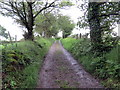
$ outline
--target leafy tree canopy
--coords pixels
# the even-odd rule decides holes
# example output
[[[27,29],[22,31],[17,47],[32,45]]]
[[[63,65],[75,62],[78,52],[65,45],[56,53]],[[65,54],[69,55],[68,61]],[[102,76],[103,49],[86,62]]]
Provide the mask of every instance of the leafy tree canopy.
[[[75,25],[71,19],[70,21],[70,17],[66,16],[59,15],[58,18],[58,23],[59,27],[61,30],[62,32],[63,30],[63,37],[65,38],[70,35],[75,26]]]
[[[45,13],[44,11],[44,13],[38,16],[38,18],[37,18],[35,23],[36,23],[35,31],[42,35],[44,32],[44,36],[47,37],[56,36],[59,30],[58,27],[57,18],[58,17],[51,13]]]
[[[82,7],[83,10],[85,10],[84,16],[80,17],[80,21],[78,23],[79,27],[82,28],[86,27],[90,28],[90,37],[93,48],[93,50],[97,51],[98,52],[102,52],[107,51],[110,47],[111,49],[111,43],[110,45],[111,40],[112,39],[106,40],[109,38],[111,38],[111,33],[114,28],[115,28],[115,24],[119,22],[119,5],[120,3],[118,2],[88,2],[83,4],[79,7]],[[109,45],[105,46],[105,45],[106,41],[108,45],[109,43]],[[107,34],[109,35],[106,35]]]
[[[63,7],[67,5],[67,6],[71,6],[73,4],[69,3],[69,0],[63,1],[65,0],[29,0],[31,1],[27,0],[22,0],[21,2],[17,1],[18,2],[14,2],[10,0],[5,2],[0,1],[0,13],[4,15],[10,16],[23,26],[27,29],[27,30],[24,35],[25,39],[33,40],[34,39],[33,32],[33,27],[35,24],[35,20],[37,16],[45,10],[49,10],[50,11],[54,9],[55,8],[59,8],[63,6]]]

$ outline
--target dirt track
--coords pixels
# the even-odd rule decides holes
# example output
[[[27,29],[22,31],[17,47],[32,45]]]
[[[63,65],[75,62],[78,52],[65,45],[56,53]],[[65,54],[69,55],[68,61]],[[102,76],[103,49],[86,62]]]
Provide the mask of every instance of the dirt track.
[[[37,88],[102,88],[102,87],[97,80],[96,80],[88,73],[82,68],[83,67],[79,65],[68,52],[64,49],[59,41],[56,41],[51,47],[49,51],[47,56],[46,57],[42,68],[41,69],[38,82]]]

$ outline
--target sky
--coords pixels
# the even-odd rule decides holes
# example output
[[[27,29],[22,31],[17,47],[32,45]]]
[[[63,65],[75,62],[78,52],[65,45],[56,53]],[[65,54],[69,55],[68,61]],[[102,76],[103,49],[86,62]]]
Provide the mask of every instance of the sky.
[[[17,40],[19,40],[23,38],[23,31],[21,27],[20,29],[20,25],[16,24],[12,18],[10,17],[5,17],[1,15],[0,16],[0,25],[4,27],[4,29],[5,27],[7,31],[9,31],[12,37],[16,37],[14,36],[17,35]],[[83,12],[81,10],[80,12],[80,8],[79,10],[76,5],[69,8],[60,10],[62,11],[60,12],[64,15],[66,15],[71,17],[71,21],[72,19],[76,24],[78,20],[78,19],[82,14],[83,16]],[[75,34],[80,33],[84,34],[88,32],[89,32],[89,30],[85,30],[81,29],[78,30],[76,29],[77,27],[73,30],[72,34]],[[117,33],[118,29],[118,28],[116,28],[115,30]],[[61,36],[61,32],[59,35]]]
[[[61,10],[62,14],[65,15],[69,16],[71,19],[72,20],[73,20],[76,25],[78,21],[78,19],[79,17],[84,15],[83,11],[80,11],[79,7],[78,9],[77,6],[76,5],[71,7],[70,8],[65,10]],[[80,30],[76,29],[79,27],[76,26],[73,31],[72,34],[76,34],[80,33],[84,34],[88,32],[89,32],[89,30],[79,29]]]
[[[4,29],[5,27],[7,31],[9,31],[12,37],[16,37],[14,36],[17,35],[17,40],[19,40],[23,38],[22,34],[23,36],[23,32],[22,28],[19,27],[21,26],[14,22],[14,20],[10,17],[5,17],[1,15],[0,16],[0,25],[4,27]],[[73,6],[68,9],[64,9],[64,11],[62,8],[61,13],[64,15],[66,15],[71,17],[71,21],[72,19],[76,24],[78,20],[77,19],[77,18],[84,13],[80,12],[80,10],[75,6]],[[78,33],[78,31],[74,30],[73,33]],[[61,35],[60,33],[59,35]]]
[[[17,40],[19,40],[23,38],[22,34],[23,34],[22,28],[20,28],[20,25],[16,24],[12,18],[10,17],[5,17],[1,15],[0,16],[0,25],[4,27],[7,31],[9,31],[11,36],[14,37],[15,37],[16,34],[17,36]],[[4,39],[3,37],[2,39]]]

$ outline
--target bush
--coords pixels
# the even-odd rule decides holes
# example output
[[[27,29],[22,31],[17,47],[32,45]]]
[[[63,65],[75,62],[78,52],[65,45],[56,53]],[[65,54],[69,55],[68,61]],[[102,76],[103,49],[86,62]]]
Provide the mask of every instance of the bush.
[[[119,59],[120,57],[119,53],[120,51],[120,47],[119,42],[112,47],[111,51],[103,53],[102,54],[101,56],[96,56],[98,55],[97,52],[94,52],[93,54],[92,47],[91,43],[89,39],[81,39],[77,40],[74,42],[71,40],[67,39],[63,40],[65,39],[62,40],[63,45],[66,49],[72,53],[72,54],[76,59],[80,63],[85,67],[85,69],[93,75],[102,80],[104,81],[102,82],[104,86],[109,87],[119,87],[120,85],[120,81],[118,81],[120,78],[120,63],[119,65],[120,61]],[[114,84],[111,84],[112,83]]]
[[[43,59],[49,48],[54,40],[52,39],[46,39],[42,38],[40,39],[36,39],[35,42],[29,41],[25,41],[14,43],[12,44],[14,45],[9,44],[2,49],[2,63],[3,69],[2,73],[3,77],[3,88],[21,88],[35,88],[37,83],[38,76],[39,70],[42,64],[43,60]],[[40,47],[41,46],[43,47]]]
[[[77,40],[73,38],[66,38],[61,40],[62,42],[62,43],[66,49],[70,51],[70,50],[73,45]]]

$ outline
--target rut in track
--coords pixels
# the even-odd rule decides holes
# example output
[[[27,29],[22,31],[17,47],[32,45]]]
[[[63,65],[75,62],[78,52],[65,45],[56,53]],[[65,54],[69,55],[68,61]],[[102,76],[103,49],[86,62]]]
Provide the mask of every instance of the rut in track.
[[[91,75],[84,70],[81,65],[78,64],[76,60],[74,60],[72,56],[63,48],[60,42],[61,41],[56,41],[51,47],[45,59],[42,67],[40,73],[38,82],[37,87],[38,88],[103,88],[99,83],[98,81],[94,79]]]

